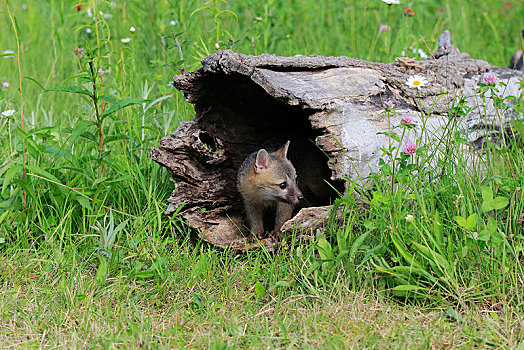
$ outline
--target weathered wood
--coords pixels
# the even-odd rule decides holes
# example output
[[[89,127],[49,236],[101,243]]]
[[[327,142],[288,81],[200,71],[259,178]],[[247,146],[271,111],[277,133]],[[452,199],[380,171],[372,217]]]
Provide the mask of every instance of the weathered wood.
[[[159,146],[151,149],[153,159],[168,169],[175,183],[167,213],[173,213],[181,204],[185,205],[180,214],[188,224],[197,229],[203,239],[218,246],[242,249],[251,238],[244,225],[241,200],[235,185],[237,169],[244,158],[266,140],[276,136],[291,139],[290,156],[297,169],[300,189],[307,194],[307,207],[327,205],[336,197],[336,191],[345,191],[345,179],[364,179],[372,168],[376,170],[381,148],[388,143],[387,137],[376,133],[388,130],[388,120],[384,112],[384,101],[392,100],[398,113],[389,117],[389,124],[398,125],[402,114],[407,112],[421,125],[421,114],[427,115],[426,127],[438,137],[454,98],[464,95],[470,105],[478,105],[481,101],[475,90],[483,74],[491,71],[508,83],[506,94],[516,94],[518,81],[523,80],[523,74],[503,68],[493,67],[484,61],[472,59],[451,45],[448,33],[443,33],[434,58],[418,63],[402,59],[394,63],[375,63],[347,57],[302,56],[282,57],[266,54],[250,56],[229,51],[219,51],[203,59],[201,69],[174,77],[174,86],[185,94],[186,100],[194,105],[196,114],[193,121],[182,123],[174,133],[163,138]],[[482,116],[475,110],[462,123],[471,145],[479,145],[494,132],[504,132],[503,128],[486,128],[487,119],[498,124],[493,105],[487,104],[488,117]],[[291,231],[295,226],[315,228],[327,210],[318,208],[315,220],[314,209],[306,208],[299,218],[312,215],[307,226],[293,219],[284,225],[284,231]],[[429,84],[417,90],[405,83],[416,70],[428,80]],[[262,242],[266,247],[276,244],[269,239]],[[510,113],[501,119],[515,116]],[[413,130],[413,138],[420,131]]]

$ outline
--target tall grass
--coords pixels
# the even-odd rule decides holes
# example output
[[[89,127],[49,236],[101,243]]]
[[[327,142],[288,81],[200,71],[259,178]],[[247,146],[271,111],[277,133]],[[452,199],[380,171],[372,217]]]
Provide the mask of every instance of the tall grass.
[[[195,112],[168,84],[174,74],[199,68],[199,60],[219,48],[246,53],[345,55],[389,63],[403,52],[410,56],[436,49],[436,40],[442,29],[450,29],[456,46],[473,56],[505,67],[513,51],[521,47],[520,34],[524,4],[494,1],[418,1],[410,4],[416,16],[403,16],[403,5],[388,6],[381,1],[219,1],[149,0],[138,2],[112,2],[92,0],[83,2],[51,1],[5,2],[2,11],[0,51],[13,50],[0,58],[0,78],[10,85],[0,89],[0,111],[15,110],[14,115],[0,118],[0,291],[0,343],[15,347],[96,347],[206,347],[220,349],[230,346],[301,347],[387,346],[394,340],[402,347],[464,341],[483,345],[516,346],[522,339],[517,325],[522,308],[522,196],[524,155],[520,138],[508,139],[508,146],[488,145],[486,162],[467,169],[462,139],[454,133],[452,121],[440,145],[427,145],[408,160],[399,153],[383,155],[396,163],[388,169],[385,165],[374,177],[374,189],[356,189],[361,196],[357,202],[351,193],[336,202],[346,210],[342,227],[333,220],[330,230],[318,232],[311,242],[297,242],[293,238],[275,255],[261,250],[240,256],[191,240],[190,229],[177,219],[162,215],[172,186],[167,173],[150,159],[148,150]],[[465,118],[467,111],[458,103],[455,111]],[[76,48],[84,48],[83,58],[72,54]],[[362,317],[362,311],[378,316],[376,320]],[[380,24],[390,25],[391,31],[379,32]],[[458,332],[457,340],[450,340],[449,330]],[[23,90],[24,121],[20,115]],[[434,310],[419,316],[420,308]],[[514,108],[522,112],[522,99]],[[364,202],[366,210],[356,210]]]

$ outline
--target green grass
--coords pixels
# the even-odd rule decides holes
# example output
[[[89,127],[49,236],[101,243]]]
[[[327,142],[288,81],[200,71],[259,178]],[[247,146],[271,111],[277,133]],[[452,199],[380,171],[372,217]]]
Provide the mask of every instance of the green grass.
[[[416,175],[398,158],[394,177],[407,191],[395,190],[386,167],[376,174],[374,190],[359,189],[369,209],[363,212],[350,194],[341,200],[348,209],[343,227],[334,225],[306,243],[292,240],[279,252],[254,251],[240,256],[191,239],[190,229],[178,219],[162,215],[173,186],[166,171],[151,160],[148,149],[195,113],[183,96],[167,85],[173,75],[199,68],[199,59],[215,51],[215,45],[244,53],[344,55],[391,63],[404,50],[411,56],[412,49],[435,50],[438,34],[449,28],[455,45],[473,57],[506,67],[513,52],[521,47],[524,6],[522,2],[478,1],[417,1],[410,5],[417,15],[405,18],[401,5],[388,6],[380,1],[309,1],[209,2],[206,10],[201,1],[153,0],[111,3],[91,0],[87,2],[41,1],[1,3],[0,51],[14,50],[14,57],[0,58],[0,78],[11,86],[0,89],[0,111],[15,109],[14,116],[0,118],[0,342],[1,348],[346,348],[519,347],[523,342],[523,227],[518,218],[523,211],[524,155],[521,140],[513,139],[509,148],[490,146],[485,162],[468,171],[451,123],[441,146],[429,145],[416,156],[420,169]],[[94,78],[98,90],[107,94],[103,111],[107,111],[116,99],[136,98],[131,105],[105,118],[97,118],[92,98],[86,95],[42,90],[60,86],[76,86],[91,91],[93,78],[88,73],[89,61],[72,55],[78,47],[92,48],[94,70],[110,71]],[[19,89],[17,52],[20,58],[23,96]],[[436,170],[424,163],[433,154],[438,161]],[[379,24],[391,25],[391,32],[378,33]],[[95,4],[96,20],[86,14]],[[504,207],[489,207],[496,197]],[[414,222],[406,222],[406,215],[414,215]],[[24,125],[21,120],[21,102],[24,106]],[[460,108],[458,116],[464,117],[468,112]]]

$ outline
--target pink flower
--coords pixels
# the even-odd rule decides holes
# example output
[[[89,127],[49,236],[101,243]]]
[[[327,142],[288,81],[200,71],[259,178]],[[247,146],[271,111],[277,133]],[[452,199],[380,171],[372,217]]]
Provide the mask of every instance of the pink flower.
[[[393,101],[389,100],[387,101],[384,102],[384,103],[386,110],[390,110],[390,109],[394,108],[394,104]]]
[[[411,116],[410,115],[406,113],[401,116],[401,124],[407,126],[411,125],[413,124],[413,120]]]
[[[9,87],[9,83],[4,81],[3,83],[2,81],[2,87],[4,88],[8,88]]]
[[[84,48],[78,48],[74,50],[73,55],[75,56],[84,57],[83,53],[82,53],[84,50]]]
[[[484,75],[482,79],[482,83],[486,85],[495,85],[498,81],[498,80],[497,76],[493,73],[488,73]]]
[[[99,68],[98,73],[100,76],[103,76],[105,72],[102,68]]]
[[[408,140],[404,146],[402,148],[402,152],[406,155],[411,155],[415,154],[418,148],[414,143],[409,140]]]
[[[391,31],[391,27],[385,24],[381,24],[379,28],[379,32],[387,31]]]

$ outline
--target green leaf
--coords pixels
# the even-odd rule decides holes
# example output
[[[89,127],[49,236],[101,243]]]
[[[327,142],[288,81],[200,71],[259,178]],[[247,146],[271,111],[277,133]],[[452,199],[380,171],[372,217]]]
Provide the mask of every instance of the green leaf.
[[[477,240],[482,241],[489,241],[492,235],[488,230],[484,229],[485,230],[480,231],[476,238]]]
[[[102,285],[105,281],[107,276],[108,270],[108,264],[106,258],[103,256],[98,255],[98,260],[99,258],[100,263],[95,276],[95,281],[100,285]]]
[[[482,204],[481,208],[484,213],[490,211],[494,209],[490,201],[484,201]]]
[[[437,210],[435,213],[433,228],[437,242],[441,245],[444,241],[443,230],[442,221],[439,215],[439,213]]]
[[[200,296],[196,294],[193,294],[192,296],[193,302],[196,306],[200,308],[204,308],[204,304]]]
[[[493,234],[497,231],[497,222],[491,217],[489,217],[487,225],[487,228],[490,233]]]
[[[477,227],[478,215],[475,213],[469,216],[466,221],[466,228],[470,230],[472,230]]]
[[[91,98],[93,98],[93,97],[92,93],[88,90],[82,87],[78,86],[59,86],[54,88],[43,90],[46,92],[57,91],[64,92],[68,92],[78,94],[85,95]]]
[[[73,129],[70,137],[69,138],[69,144],[72,145],[81,134],[90,126],[95,125],[95,123],[91,121],[86,120],[82,120],[77,123]]]
[[[399,253],[401,254],[408,263],[410,265],[412,265],[418,268],[422,267],[421,266],[420,264],[407,249],[404,244],[402,240],[398,240],[396,236],[392,234],[391,237],[392,240]]]
[[[125,99],[118,100],[109,108],[102,113],[102,118],[104,118],[112,114],[121,109],[125,108],[125,107],[138,104],[148,102],[149,100],[141,98],[123,98]]]
[[[484,201],[491,201],[493,198],[493,192],[491,188],[491,186],[482,186],[481,190],[482,192],[482,197]]]
[[[90,200],[85,197],[81,196],[75,196],[75,198],[80,205],[85,208],[89,210],[93,209],[92,208],[91,205]]]
[[[462,322],[463,320],[463,318],[461,314],[456,311],[451,307],[448,307],[447,312],[446,310],[447,315],[458,322]]]
[[[495,198],[491,201],[492,208],[496,210],[497,210],[505,208],[509,203],[509,202],[508,198],[500,196]]]
[[[330,244],[325,238],[320,238],[317,242],[317,246],[321,260],[334,260],[334,256],[331,245]]]
[[[425,257],[431,262],[435,262],[438,266],[442,272],[446,272],[451,274],[451,271],[450,266],[447,260],[440,254],[436,252],[430,248],[426,246],[424,246],[416,242],[412,242],[413,246]],[[439,271],[434,271],[437,272]]]
[[[466,218],[465,218],[461,216],[455,216],[454,218],[458,225],[465,228],[467,223],[467,222]]]
[[[129,136],[124,134],[119,134],[121,135],[113,135],[109,136],[104,139],[104,145],[106,145],[112,142],[120,140],[129,140],[130,138]]]
[[[28,76],[24,77],[24,79],[27,79],[35,83],[39,87],[43,90],[45,90],[44,86],[39,82],[35,79],[31,77],[26,77]]]
[[[2,195],[5,195],[7,188],[7,187],[11,182],[11,181],[18,173],[22,166],[21,164],[15,164],[10,167],[5,174],[3,181],[2,191]]]
[[[265,298],[266,294],[266,290],[262,283],[258,282],[256,282],[254,286],[254,291],[255,295],[256,295],[260,298]]]
[[[357,238],[353,244],[350,249],[349,256],[349,261],[355,262],[354,261],[354,259],[356,254],[358,250],[364,242],[367,237],[368,237],[369,233],[370,232],[367,232]]]

